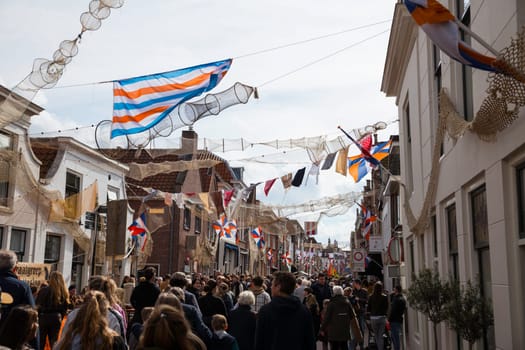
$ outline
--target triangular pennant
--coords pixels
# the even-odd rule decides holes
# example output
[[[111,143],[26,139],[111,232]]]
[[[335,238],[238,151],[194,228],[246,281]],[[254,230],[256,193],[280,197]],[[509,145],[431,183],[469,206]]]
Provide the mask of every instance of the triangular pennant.
[[[264,188],[264,192],[267,197],[270,190],[274,184],[277,179],[278,178],[273,178],[275,179],[267,180],[265,183]]]
[[[298,170],[293,179],[291,184],[296,187],[300,187],[303,181],[304,175],[305,175],[306,167],[302,168],[303,169]]]

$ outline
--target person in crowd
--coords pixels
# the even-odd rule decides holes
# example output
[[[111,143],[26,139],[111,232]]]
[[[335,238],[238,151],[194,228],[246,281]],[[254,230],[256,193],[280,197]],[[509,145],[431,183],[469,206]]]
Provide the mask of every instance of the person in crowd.
[[[228,323],[226,317],[222,315],[217,314],[212,317],[212,321],[213,335],[208,350],[239,350],[238,344],[235,338],[231,335],[227,333]]]
[[[304,290],[307,286],[307,280],[302,278],[299,278],[297,281],[297,286],[295,290],[294,291],[294,295],[299,298],[299,300],[303,301],[305,296]]]
[[[12,308],[6,318],[5,321],[0,329],[0,345],[13,350],[28,350],[33,348],[29,345],[29,342],[36,338],[38,331],[38,311],[29,305],[19,305]]]
[[[214,279],[209,279],[205,287],[204,286],[205,295],[199,298],[198,303],[203,316],[203,320],[206,325],[211,329],[211,324],[212,316],[216,314],[221,314],[227,317],[227,313],[225,305],[222,299],[219,298],[214,295],[214,291],[218,285]]]
[[[310,287],[306,287],[304,290],[304,294],[305,296],[303,300],[303,302],[306,306],[310,312],[312,316],[314,327],[314,333],[315,335],[319,334],[320,326],[320,308],[314,295],[313,296],[313,291]]]
[[[73,319],[71,323],[65,325],[63,330],[62,337],[56,345],[54,350],[79,350],[86,349],[109,350],[127,350],[127,346],[123,337],[108,326],[108,314],[109,302],[101,291],[88,291],[84,297],[84,302]]]
[[[144,326],[142,323],[135,323],[131,325],[129,333],[129,339],[128,344],[129,350],[135,350],[137,347],[139,342],[140,336],[143,332]],[[142,310],[142,314],[141,316],[144,323],[149,319],[154,309],[154,307],[144,307]]]
[[[252,280],[250,285],[250,289],[255,296],[255,303],[253,309],[257,314],[262,306],[266,305],[266,304],[270,303],[271,299],[270,295],[264,290],[264,279],[260,276],[255,276]],[[295,289],[295,282],[294,287]]]
[[[388,298],[383,292],[383,284],[378,280],[374,285],[374,289],[372,294],[369,298],[368,303],[367,310],[370,314],[370,319],[373,332],[376,343],[378,349],[384,349],[384,342],[383,335],[385,331],[386,323],[386,317],[388,310]]]
[[[140,350],[170,350],[174,349],[181,350],[206,350],[205,344],[196,336],[191,332],[190,327],[182,312],[171,306],[167,305],[158,305],[154,310],[147,322],[144,324],[144,328],[137,349]]]
[[[57,341],[63,317],[66,316],[68,309],[73,307],[70,301],[69,292],[67,288],[63,277],[61,273],[57,271],[52,271],[49,276],[49,281],[47,286],[40,289],[35,302],[37,307],[39,317],[40,349],[44,349],[47,337],[52,348]]]
[[[289,272],[279,271],[274,274],[271,288],[272,290],[272,300],[267,304],[262,306],[259,311],[256,325],[255,346],[255,350],[312,350],[316,348],[313,323],[310,312],[306,308],[297,298],[292,295],[295,288],[296,280],[294,275]]]
[[[160,293],[160,289],[158,287],[155,283],[155,269],[151,267],[147,267],[144,272],[144,281],[139,283],[139,285],[135,287],[131,295],[130,300],[131,305],[134,307],[135,311],[131,323],[135,323],[137,322],[142,323],[141,312],[142,308],[154,305]]]
[[[235,274],[234,273],[231,277],[231,290],[233,294],[233,299],[234,303],[237,302],[239,296],[241,292],[243,292],[245,290],[244,285],[240,282],[239,278],[240,277]]]
[[[351,339],[350,328],[350,323],[355,317],[353,309],[348,300],[344,295],[343,288],[337,285],[333,289],[333,293],[334,295],[327,305],[326,312],[321,325],[321,332],[325,333],[329,341],[331,350],[347,350],[348,348],[347,343]]]
[[[230,312],[233,308],[233,299],[229,292],[229,288],[227,283],[223,282],[221,282],[217,289],[217,297],[218,297],[222,299],[224,303],[226,308],[227,313],[228,317]]]
[[[323,308],[323,300],[332,298],[332,291],[326,279],[326,276],[322,273],[320,273],[316,282],[311,285],[311,287],[315,296],[317,301],[321,308],[321,311]]]
[[[173,293],[179,300],[181,304],[182,310],[185,316],[189,323],[192,330],[205,344],[209,344],[212,336],[211,330],[205,325],[203,321],[202,316],[194,306],[189,304],[184,303],[185,299],[184,291],[179,287],[173,287],[170,289],[170,293]]]
[[[16,273],[17,256],[13,251],[0,249],[0,287],[2,291],[7,293],[12,296],[13,301],[11,304],[4,306],[3,314],[7,316],[12,308],[19,305],[29,305],[35,309],[35,302],[29,284],[19,279]],[[31,346],[37,349],[40,349],[39,335],[38,333],[36,338],[31,341]],[[0,326],[4,323],[6,318],[0,319]]]
[[[388,316],[388,321],[390,322],[392,343],[394,350],[400,350],[400,336],[403,324],[403,316],[406,310],[406,301],[402,293],[402,288],[399,284],[394,287],[394,291],[391,297],[390,308]]]
[[[191,286],[190,286],[186,289],[193,294],[197,300],[203,295],[203,283],[201,279],[199,278],[197,278],[193,280]]]
[[[134,288],[135,288],[135,281],[134,277],[129,276],[125,276],[122,285],[121,289],[122,287],[124,290],[124,296],[122,300],[125,306],[128,307],[131,305],[130,299]]]
[[[198,301],[194,294],[186,290],[186,287],[188,283],[186,276],[183,272],[177,272],[175,273],[174,273],[169,283],[171,287],[179,287],[183,289],[184,291],[185,297],[185,301],[184,299],[185,304],[193,305],[197,309],[200,314],[201,312]]]
[[[162,278],[162,282],[160,282],[159,287],[162,292],[169,291],[169,290],[171,287],[170,283],[171,277],[171,275],[169,274],[165,274]]]
[[[253,293],[247,290],[240,293],[238,300],[238,307],[230,312],[229,332],[237,341],[240,350],[252,350],[254,345],[256,324],[256,315],[252,308],[255,303],[255,297]]]
[[[361,332],[364,336],[365,330],[366,325],[365,320],[365,316],[367,308],[368,298],[368,293],[366,289],[362,288],[361,281],[360,279],[355,279],[353,282],[353,289],[352,294],[355,298],[357,305],[354,309],[356,313],[357,318]],[[356,349],[359,344],[360,349],[364,349],[364,342],[360,342],[360,343],[356,345],[353,339],[351,345],[352,349]]]
[[[322,349],[324,350],[328,350],[328,340],[327,336],[325,332],[321,332],[319,327],[319,329],[317,338],[322,344]],[[326,314],[327,306],[330,301],[330,299],[324,299],[323,302],[323,306],[320,312],[320,324],[322,324]]]
[[[93,276],[89,279],[88,286],[89,290],[102,292],[105,296],[109,304],[108,311],[108,320],[109,326],[125,339],[126,339],[127,323],[127,316],[125,312],[118,302],[116,295],[116,284],[109,278],[105,276]],[[73,312],[69,317],[74,317]],[[70,321],[67,319],[66,323]]]

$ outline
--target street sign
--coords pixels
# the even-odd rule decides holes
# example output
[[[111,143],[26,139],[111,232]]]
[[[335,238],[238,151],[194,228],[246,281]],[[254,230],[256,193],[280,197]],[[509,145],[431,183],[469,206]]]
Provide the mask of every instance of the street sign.
[[[352,270],[356,272],[364,272],[365,270],[365,261],[366,251],[362,249],[358,249],[354,250],[352,255],[353,259],[353,265]]]
[[[369,252],[381,253],[383,250],[383,243],[382,236],[371,236],[369,240]]]

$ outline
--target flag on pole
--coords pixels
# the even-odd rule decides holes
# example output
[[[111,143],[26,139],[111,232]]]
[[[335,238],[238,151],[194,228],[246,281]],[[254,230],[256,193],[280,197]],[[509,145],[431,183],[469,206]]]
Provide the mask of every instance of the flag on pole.
[[[167,72],[115,81],[113,89],[114,96],[113,115],[111,138],[123,135],[136,134],[152,128],[168,115],[176,106],[188,100],[212,89],[218,84],[231,67],[232,59],[219,61]]]
[[[404,3],[414,20],[428,36],[436,46],[437,46],[451,58],[463,64],[471,66],[482,70],[499,72],[499,69],[494,64],[498,62],[495,57],[486,56],[473,49],[466,43],[460,39],[460,33],[456,17],[445,7],[436,0],[404,0]]]
[[[145,248],[147,241],[147,235],[148,233],[146,225],[146,213],[144,212],[139,216],[138,216],[128,228],[131,233],[132,239],[138,249],[143,252]]]
[[[370,150],[368,150],[362,146],[360,148],[362,153],[358,155],[349,157],[348,160],[348,171],[355,181],[357,183],[369,172],[370,168],[376,168],[380,163],[380,161],[388,156],[391,148],[392,140],[391,141],[379,143]]]
[[[272,250],[273,249],[269,248],[266,253],[267,260],[270,261],[272,260],[273,256]]]
[[[287,251],[282,255],[282,259],[284,263],[288,266],[291,265],[292,261],[292,260],[288,251]]]
[[[317,222],[315,221],[305,221],[305,232],[307,236],[313,236],[317,234]]]
[[[262,249],[264,247],[265,243],[263,235],[263,233],[262,229],[259,225],[257,228],[253,229],[251,233],[252,237],[253,238],[256,245],[259,249]]]

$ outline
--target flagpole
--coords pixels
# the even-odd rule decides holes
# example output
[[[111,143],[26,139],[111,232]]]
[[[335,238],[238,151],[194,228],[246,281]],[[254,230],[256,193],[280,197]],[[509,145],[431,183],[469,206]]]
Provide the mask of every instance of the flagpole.
[[[454,22],[458,25],[458,27],[467,33],[493,54],[493,55],[498,56],[501,54],[491,46],[479,36],[471,30],[471,29],[456,18],[454,18]]]

